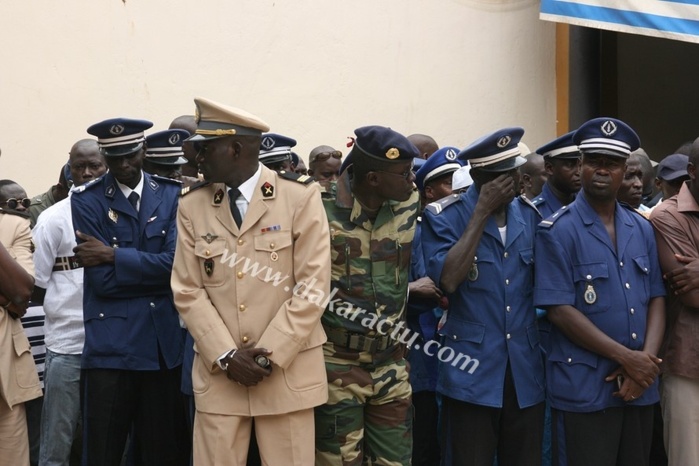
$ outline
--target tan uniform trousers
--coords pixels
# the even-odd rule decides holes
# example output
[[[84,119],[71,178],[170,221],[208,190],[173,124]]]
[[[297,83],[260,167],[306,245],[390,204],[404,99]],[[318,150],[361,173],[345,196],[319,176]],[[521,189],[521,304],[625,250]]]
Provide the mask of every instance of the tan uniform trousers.
[[[311,408],[290,413],[255,417],[255,430],[262,464],[266,466],[306,466],[313,465],[315,460],[315,443],[314,410]],[[197,411],[195,415],[193,457],[195,466],[245,466],[250,441],[252,418],[239,416],[213,414]]]
[[[29,443],[25,410],[24,403],[17,404],[11,410],[4,400],[0,399],[0,466],[29,466]]]
[[[661,402],[664,427],[664,442],[668,457],[668,466],[678,466],[699,465],[699,380],[670,374],[663,374],[661,385]]]

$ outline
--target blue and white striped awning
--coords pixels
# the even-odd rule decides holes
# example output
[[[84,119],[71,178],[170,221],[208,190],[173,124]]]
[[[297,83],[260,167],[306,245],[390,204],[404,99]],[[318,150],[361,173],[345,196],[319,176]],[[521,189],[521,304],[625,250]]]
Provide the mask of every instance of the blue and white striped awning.
[[[582,26],[680,40],[690,42],[699,43],[699,0],[541,0],[541,8],[540,19]]]

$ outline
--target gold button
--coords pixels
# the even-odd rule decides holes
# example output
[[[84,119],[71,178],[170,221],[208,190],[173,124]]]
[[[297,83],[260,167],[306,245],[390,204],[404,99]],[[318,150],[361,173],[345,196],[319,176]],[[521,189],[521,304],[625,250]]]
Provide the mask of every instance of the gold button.
[[[240,312],[241,311],[245,311],[246,310],[246,306],[243,304],[242,303],[239,307]]]
[[[210,255],[210,251],[208,250],[205,251],[205,256],[209,257],[208,256]]]
[[[237,271],[237,278],[241,279],[241,277],[242,279],[244,275],[243,272],[239,271],[238,273]]]
[[[270,244],[270,248],[274,248],[275,247],[275,243],[273,242],[271,243]]]
[[[244,244],[244,240],[242,239],[238,239],[238,245],[242,245]]]
[[[243,343],[247,343],[249,340],[250,339],[246,336],[245,335],[242,339]]]

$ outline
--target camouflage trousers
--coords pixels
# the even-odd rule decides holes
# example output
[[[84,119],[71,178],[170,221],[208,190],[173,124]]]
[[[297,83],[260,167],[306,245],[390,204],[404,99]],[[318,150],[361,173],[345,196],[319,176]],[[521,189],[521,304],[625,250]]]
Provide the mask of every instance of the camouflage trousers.
[[[403,349],[397,349],[388,359],[381,362],[367,363],[341,358],[339,352],[332,350],[332,357],[326,352],[326,368],[328,380],[329,398],[326,404],[315,408],[316,450],[316,466],[355,466],[368,465],[405,466],[411,464],[412,446],[412,405],[407,363],[402,354]]]

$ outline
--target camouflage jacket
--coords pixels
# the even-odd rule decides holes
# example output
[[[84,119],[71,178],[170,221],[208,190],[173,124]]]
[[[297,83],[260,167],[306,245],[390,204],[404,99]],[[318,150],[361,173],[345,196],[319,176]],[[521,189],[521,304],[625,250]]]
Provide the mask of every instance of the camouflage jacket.
[[[330,227],[332,268],[331,297],[321,320],[326,330],[341,328],[353,332],[373,335],[377,327],[384,333],[391,333],[391,329],[400,321],[404,321],[409,277],[411,246],[415,231],[419,202],[417,190],[406,202],[385,202],[373,224],[350,191],[348,180],[343,177],[331,189],[335,196],[326,196],[323,200]]]

